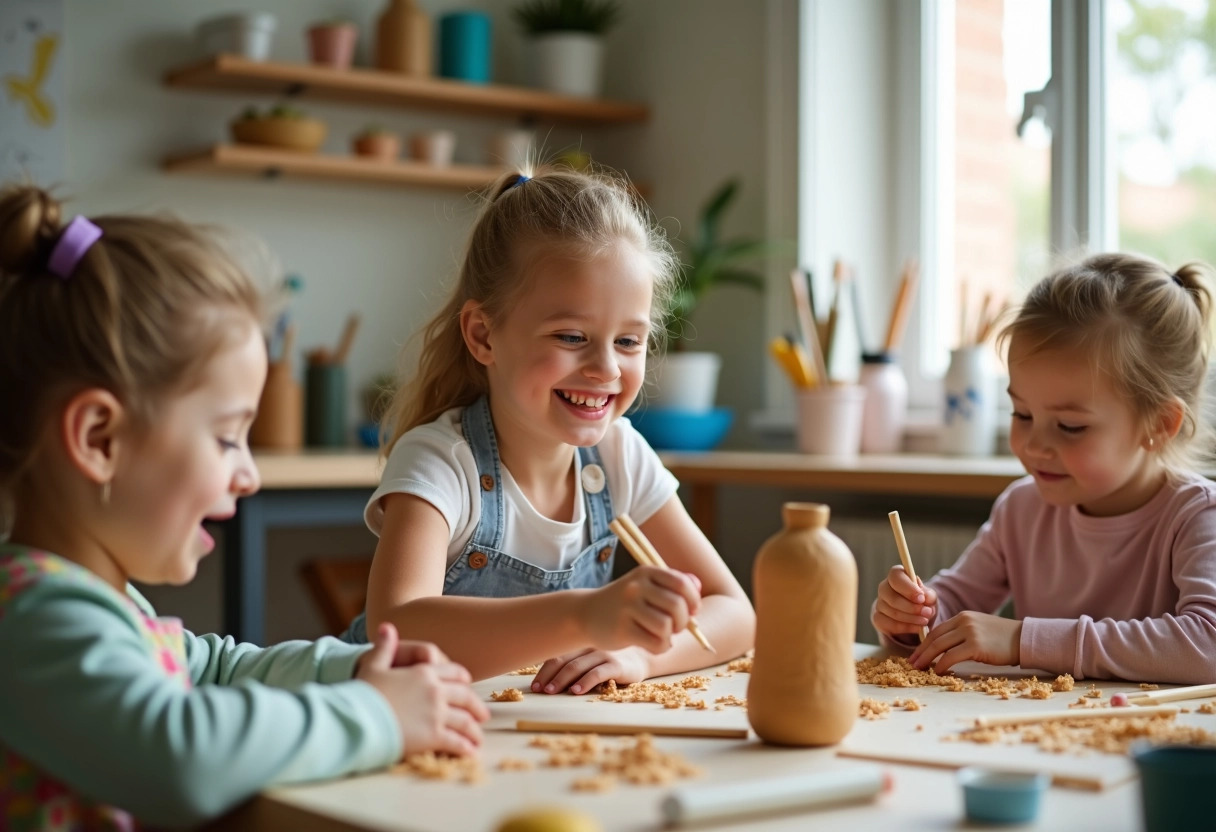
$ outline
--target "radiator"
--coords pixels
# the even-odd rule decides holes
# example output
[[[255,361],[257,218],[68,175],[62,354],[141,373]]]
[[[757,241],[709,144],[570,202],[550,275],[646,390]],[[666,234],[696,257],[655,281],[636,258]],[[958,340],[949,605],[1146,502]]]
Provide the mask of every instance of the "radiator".
[[[870,623],[870,611],[880,582],[884,580],[890,567],[900,562],[889,520],[884,514],[877,518],[832,517],[828,528],[846,543],[855,556],[859,575],[858,595],[857,641],[876,644],[877,635]],[[913,523],[901,517],[902,523],[915,570],[922,580],[926,580],[942,568],[953,564],[973,539],[979,527],[953,523]]]

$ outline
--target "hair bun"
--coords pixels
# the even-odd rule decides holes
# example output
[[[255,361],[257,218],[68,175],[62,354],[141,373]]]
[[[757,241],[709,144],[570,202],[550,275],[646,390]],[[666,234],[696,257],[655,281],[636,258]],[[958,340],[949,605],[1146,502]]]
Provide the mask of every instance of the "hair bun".
[[[0,192],[0,271],[8,273],[27,273],[40,268],[50,246],[61,229],[62,208],[60,203],[46,191],[33,185],[13,185]]]

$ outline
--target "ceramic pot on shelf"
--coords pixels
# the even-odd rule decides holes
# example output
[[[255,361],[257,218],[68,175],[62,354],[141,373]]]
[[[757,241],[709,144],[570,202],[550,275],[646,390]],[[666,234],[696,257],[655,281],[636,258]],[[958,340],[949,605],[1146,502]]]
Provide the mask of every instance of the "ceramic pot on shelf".
[[[377,22],[375,53],[375,67],[381,70],[398,73],[413,77],[429,77],[433,70],[433,29],[430,17],[412,0],[391,0]]]

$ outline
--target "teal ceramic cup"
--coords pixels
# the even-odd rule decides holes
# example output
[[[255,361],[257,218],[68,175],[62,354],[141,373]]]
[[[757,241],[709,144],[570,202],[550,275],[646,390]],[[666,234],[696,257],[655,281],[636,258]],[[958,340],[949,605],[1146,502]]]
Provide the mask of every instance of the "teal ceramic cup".
[[[345,366],[340,364],[311,364],[307,367],[305,383],[306,393],[305,441],[308,446],[339,447],[347,444],[346,410],[347,406]]]
[[[970,766],[959,771],[958,778],[963,789],[965,814],[969,820],[989,824],[1006,824],[1023,823],[1033,820],[1038,814],[1042,794],[1050,784],[1050,776],[1040,773],[993,770]]]
[[[444,77],[476,83],[486,83],[490,80],[491,54],[491,20],[488,14],[478,11],[458,11],[443,15],[439,22],[439,74]]]
[[[1211,828],[1216,818],[1216,747],[1180,746],[1155,746],[1139,744],[1133,748],[1133,754],[1141,779],[1142,807],[1146,832],[1170,832]]]

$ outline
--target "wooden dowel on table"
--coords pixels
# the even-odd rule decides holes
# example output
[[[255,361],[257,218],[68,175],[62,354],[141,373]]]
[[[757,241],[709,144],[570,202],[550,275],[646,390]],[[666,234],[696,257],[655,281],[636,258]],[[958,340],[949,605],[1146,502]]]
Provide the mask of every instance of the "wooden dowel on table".
[[[1177,714],[1179,710],[1178,706],[1166,705],[1132,708],[1079,708],[1062,711],[1048,711],[1036,713],[1010,714],[976,717],[973,724],[976,728],[1030,724],[1042,722],[1055,722],[1091,719],[1140,718],[1148,716],[1169,715]]]
[[[1216,697],[1216,684],[1205,684],[1155,691],[1147,691],[1127,696],[1128,703],[1132,705],[1143,705],[1167,702],[1171,702],[1212,697]]]
[[[724,727],[596,723],[529,720],[517,720],[515,730],[543,733],[589,733],[619,735],[636,735],[645,734],[671,736],[725,739],[748,739],[750,729]]]
[[[913,566],[898,511],[891,511],[888,515],[903,568],[912,581],[920,585]],[[928,634],[928,627],[923,625],[918,636],[922,643]]]
[[[639,563],[663,568],[669,568],[649,541],[628,515],[622,514],[609,524],[610,528],[618,537],[627,550]],[[716,651],[701,631],[694,617],[690,617],[687,626],[688,630],[705,650],[712,652]]]

